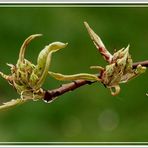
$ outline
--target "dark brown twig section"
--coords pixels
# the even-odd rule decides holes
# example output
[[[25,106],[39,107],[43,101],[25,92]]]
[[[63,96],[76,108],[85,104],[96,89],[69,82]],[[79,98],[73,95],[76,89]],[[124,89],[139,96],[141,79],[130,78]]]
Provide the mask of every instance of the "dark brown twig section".
[[[57,97],[67,92],[73,91],[74,90],[82,86],[87,84],[91,84],[95,82],[93,82],[82,80],[77,80],[66,84],[64,84],[58,88],[51,90],[45,91],[44,100],[48,102],[55,100],[56,98]]]
[[[143,66],[148,67],[148,60],[144,61],[142,61],[133,63],[133,68],[135,69],[139,64]]]
[[[44,98],[45,101],[49,102],[53,101],[59,96],[64,94],[64,93],[72,91],[82,86],[87,84],[91,84],[97,81],[92,82],[83,80],[77,80],[66,84],[64,84],[58,88],[52,90],[48,90],[43,93],[45,93]],[[135,68],[140,64],[143,66],[148,67],[148,60],[147,60],[145,61],[144,61],[133,63],[133,68]]]

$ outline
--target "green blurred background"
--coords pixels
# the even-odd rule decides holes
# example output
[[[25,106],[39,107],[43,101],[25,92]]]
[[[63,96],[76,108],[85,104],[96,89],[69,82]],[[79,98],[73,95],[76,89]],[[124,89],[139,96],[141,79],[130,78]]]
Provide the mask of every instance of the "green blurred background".
[[[106,63],[97,51],[89,37],[83,23],[86,20],[90,25],[100,36],[108,49],[113,53],[115,49],[120,49],[130,44],[130,51],[134,61],[144,60],[148,59],[148,8],[140,7],[72,7],[67,6],[63,7],[4,7],[0,6],[0,71],[7,73],[11,72],[5,63],[11,63],[15,64],[18,57],[19,49],[24,40],[31,34],[42,33],[44,36],[33,41],[28,48],[25,57],[35,63],[39,52],[46,45],[54,41],[69,42],[68,47],[54,54],[50,70],[67,74],[72,74],[82,72],[96,73],[88,67],[92,65],[100,65],[104,66]],[[148,72],[147,72],[127,84],[121,85],[121,93],[115,97],[111,96],[110,91],[102,85],[98,83],[88,86],[82,87],[74,91],[61,96],[51,104],[47,104],[42,101],[34,102],[32,101],[4,112],[0,112],[0,142],[88,142],[123,142],[128,141],[137,142],[148,141],[148,98],[145,93],[148,92],[147,78]],[[0,93],[1,103],[19,97],[15,91],[6,81],[0,78]],[[58,87],[62,82],[57,81],[52,78],[47,78],[44,88],[49,89]]]

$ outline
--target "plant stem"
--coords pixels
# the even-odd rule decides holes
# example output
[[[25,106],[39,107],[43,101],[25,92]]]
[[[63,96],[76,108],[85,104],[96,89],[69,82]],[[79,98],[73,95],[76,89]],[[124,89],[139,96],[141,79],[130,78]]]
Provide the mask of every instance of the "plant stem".
[[[58,88],[50,90],[44,91],[44,97],[43,99],[48,102],[52,102],[53,101],[59,96],[64,94],[64,93],[72,91],[84,85],[89,84],[89,85],[96,82],[97,81],[90,82],[92,81],[81,80],[77,80],[69,83],[65,84],[64,84]],[[148,60],[144,61],[140,61],[140,62],[133,63],[133,67],[134,69],[140,64],[143,66],[148,67]]]
[[[133,63],[133,68],[135,69],[139,64],[143,66],[148,67],[148,60],[144,61],[142,61]]]

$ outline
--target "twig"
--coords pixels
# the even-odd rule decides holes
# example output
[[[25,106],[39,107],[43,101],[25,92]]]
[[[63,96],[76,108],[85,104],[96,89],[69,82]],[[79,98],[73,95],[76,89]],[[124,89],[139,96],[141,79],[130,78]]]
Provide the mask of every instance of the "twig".
[[[135,69],[139,64],[143,66],[148,67],[148,60],[144,61],[142,61],[133,63],[133,68]]]
[[[95,83],[97,81],[92,82],[84,80],[77,80],[66,84],[64,84],[58,88],[51,90],[44,91],[45,95],[44,93],[44,100],[48,102],[51,102],[55,100],[58,96],[62,95],[67,92],[72,91],[84,85],[89,84]],[[142,66],[148,67],[148,60],[144,61],[142,61],[134,63],[133,62],[133,66],[134,70],[140,63]]]

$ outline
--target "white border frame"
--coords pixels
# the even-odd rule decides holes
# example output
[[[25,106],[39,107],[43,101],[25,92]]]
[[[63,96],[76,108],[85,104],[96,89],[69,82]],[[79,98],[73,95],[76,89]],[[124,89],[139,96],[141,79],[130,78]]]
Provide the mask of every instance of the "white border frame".
[[[68,1],[53,1],[45,0],[43,1],[39,0],[25,1],[17,0],[19,1],[5,0],[0,0],[0,7],[148,7],[148,1],[146,0],[140,2],[132,0],[123,0],[119,2],[118,0],[116,1],[104,0],[98,1],[98,0],[90,2],[89,0],[87,1],[77,0],[69,2]],[[79,147],[83,147],[87,148],[92,147],[99,147],[106,148],[111,147],[115,148],[122,147],[120,148],[130,147],[135,148],[148,147],[148,142],[0,142],[0,147],[5,147],[9,148],[11,147],[16,148],[21,147],[25,148],[30,147],[36,148],[41,147],[47,148],[48,147],[58,148],[63,147],[61,148],[66,148],[73,147],[71,148]]]

